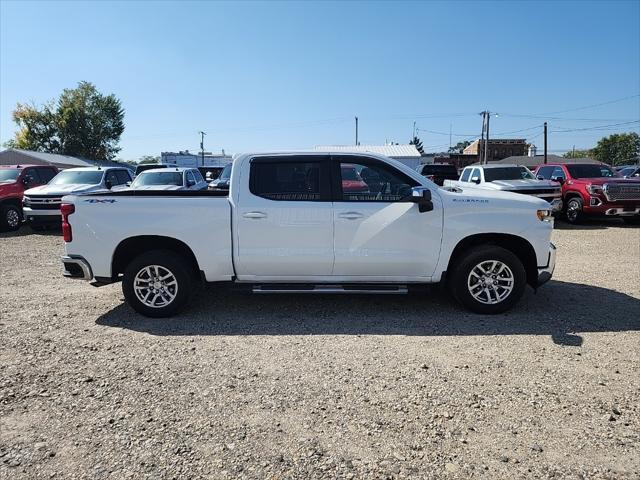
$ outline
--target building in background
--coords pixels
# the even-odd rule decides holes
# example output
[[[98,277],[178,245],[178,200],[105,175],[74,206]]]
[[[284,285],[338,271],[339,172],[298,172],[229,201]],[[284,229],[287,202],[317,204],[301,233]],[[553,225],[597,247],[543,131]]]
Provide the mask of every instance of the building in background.
[[[526,155],[524,156],[511,156],[493,163],[502,164],[513,164],[525,166],[529,168],[544,164],[544,155],[533,155],[535,156]],[[585,163],[596,164],[600,164],[601,162],[587,157],[581,158],[567,158],[560,156],[548,154],[547,157],[547,163],[574,164],[581,164]]]
[[[429,156],[426,162],[414,145],[402,144],[388,144],[386,145],[338,145],[316,146],[314,151],[341,153],[339,152],[352,153],[372,153],[384,155],[399,161],[413,169],[417,168],[421,164],[428,163],[433,163],[433,159],[429,162]]]
[[[232,160],[232,156],[226,154],[223,149],[219,155],[211,152],[204,152],[204,159],[201,153],[193,153],[186,150],[185,151],[173,152],[161,152],[161,164],[167,164],[176,165],[180,167],[192,167],[192,168],[206,166],[222,167],[233,161]]]
[[[488,162],[504,159],[511,156],[525,156],[528,152],[528,145],[525,139],[492,139],[490,138],[488,142]],[[462,151],[466,155],[476,155],[479,159],[478,155],[482,153],[484,148],[484,141],[479,139],[473,142]]]
[[[129,164],[106,160],[92,160],[83,158],[51,153],[39,152],[10,148],[0,152],[0,165],[17,165],[21,164],[40,165],[50,165],[62,169],[80,167],[109,166],[124,167],[131,170],[133,168]]]

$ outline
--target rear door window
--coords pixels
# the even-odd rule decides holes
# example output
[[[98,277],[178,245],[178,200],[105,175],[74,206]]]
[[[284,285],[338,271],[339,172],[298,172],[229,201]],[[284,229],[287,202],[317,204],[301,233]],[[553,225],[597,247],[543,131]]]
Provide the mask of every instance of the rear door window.
[[[328,157],[300,156],[290,157],[258,157],[251,160],[249,185],[251,193],[257,196],[271,200],[282,201],[329,201],[331,196],[328,166]]]

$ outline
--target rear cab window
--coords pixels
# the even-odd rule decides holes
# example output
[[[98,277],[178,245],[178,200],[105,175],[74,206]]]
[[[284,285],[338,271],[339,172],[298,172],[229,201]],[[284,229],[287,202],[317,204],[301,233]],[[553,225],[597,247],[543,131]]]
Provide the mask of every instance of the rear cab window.
[[[331,201],[330,177],[328,165],[328,156],[301,156],[256,157],[250,160],[250,170],[249,187],[252,194],[265,199],[277,201]]]

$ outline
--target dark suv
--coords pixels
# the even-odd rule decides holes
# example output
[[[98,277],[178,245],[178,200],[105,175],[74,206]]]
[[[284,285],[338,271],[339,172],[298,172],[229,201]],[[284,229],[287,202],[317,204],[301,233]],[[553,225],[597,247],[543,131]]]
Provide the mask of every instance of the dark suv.
[[[419,167],[418,169],[419,173],[440,186],[443,185],[444,180],[457,180],[459,177],[458,172],[455,166],[450,164],[427,164]]]

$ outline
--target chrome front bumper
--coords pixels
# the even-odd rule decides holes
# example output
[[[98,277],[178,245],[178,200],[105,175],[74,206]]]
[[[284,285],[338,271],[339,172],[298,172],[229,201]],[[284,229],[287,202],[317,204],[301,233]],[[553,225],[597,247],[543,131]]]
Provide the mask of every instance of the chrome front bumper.
[[[80,257],[62,256],[61,261],[63,262],[64,268],[63,276],[71,278],[83,279],[89,281],[93,279],[93,274],[90,266],[84,258]]]
[[[549,249],[549,253],[547,265],[542,267],[538,267],[538,277],[537,286],[540,286],[549,281],[552,277],[555,268],[556,254],[556,248],[554,244],[550,243]]]

